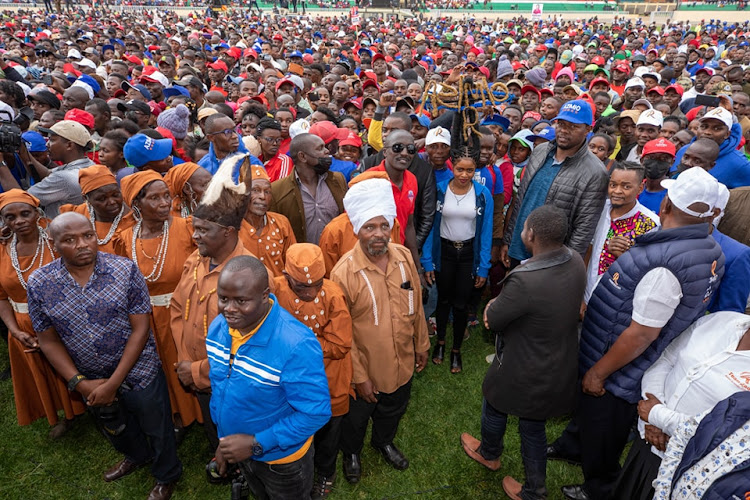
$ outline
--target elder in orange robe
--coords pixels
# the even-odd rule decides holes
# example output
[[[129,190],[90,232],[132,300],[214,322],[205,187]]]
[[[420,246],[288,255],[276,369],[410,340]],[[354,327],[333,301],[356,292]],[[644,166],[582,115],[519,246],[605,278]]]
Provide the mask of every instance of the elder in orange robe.
[[[318,246],[306,243],[292,245],[288,250],[284,276],[275,278],[276,295],[279,304],[312,330],[321,344],[331,397],[332,416],[328,423],[315,434],[315,464],[317,476],[321,482],[327,477],[332,481],[334,475],[343,416],[349,412],[349,392],[352,380],[352,365],[350,353],[352,341],[352,321],[343,291],[336,283],[324,278],[325,266],[323,254]]]
[[[264,263],[274,276],[281,276],[285,265],[285,256],[289,247],[297,242],[289,221],[285,216],[278,213],[268,211],[271,204],[271,184],[267,173],[260,165],[250,165],[251,183],[250,200],[240,232],[240,237],[245,247]]]
[[[167,382],[173,414],[180,414],[174,421],[178,428],[202,420],[198,401],[192,393],[180,383],[175,367],[178,359],[177,352],[170,328],[171,318],[169,308],[172,294],[179,282],[184,264],[195,248],[192,236],[191,220],[171,216],[171,198],[168,187],[157,172],[149,170],[133,174],[122,179],[122,190],[125,201],[142,217],[143,221],[121,232],[115,244],[118,254],[136,261],[147,282],[152,305],[152,321],[151,325]],[[164,221],[168,221],[168,239],[164,242]]]
[[[42,244],[40,257],[35,255],[40,231],[37,227],[39,201],[31,195],[19,189],[13,189],[0,195],[0,216],[12,218],[8,225],[13,232],[17,223],[32,222],[16,234],[19,268],[26,271],[21,274],[22,283],[11,261],[11,247],[13,241],[6,245],[0,245],[0,316],[9,329],[8,346],[17,418],[19,425],[28,425],[39,418],[46,417],[53,430],[50,437],[57,437],[67,430],[67,421],[85,412],[85,407],[78,393],[71,393],[67,390],[66,383],[56,372],[39,349],[28,311],[25,283],[34,271],[56,259],[51,248],[51,242]],[[58,413],[61,409],[64,413],[65,421],[60,422]]]
[[[135,224],[135,220],[129,207],[124,203],[121,191],[115,177],[105,165],[95,165],[78,171],[80,187],[87,202],[76,206],[68,204],[61,206],[60,213],[72,211],[81,214],[90,220],[90,209],[94,211],[94,224],[99,242],[99,251],[115,254],[114,242],[118,234]],[[116,228],[112,231],[112,225],[117,222]]]
[[[195,208],[200,201],[206,188],[211,180],[211,175],[207,170],[195,163],[187,162],[172,167],[164,176],[164,180],[169,187],[173,199],[172,206],[172,216],[185,218],[192,214]]]

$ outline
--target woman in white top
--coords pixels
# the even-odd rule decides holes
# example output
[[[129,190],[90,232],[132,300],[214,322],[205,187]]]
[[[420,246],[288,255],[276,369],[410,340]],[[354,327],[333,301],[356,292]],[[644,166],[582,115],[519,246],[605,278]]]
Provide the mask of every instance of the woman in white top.
[[[468,303],[473,288],[481,288],[485,285],[490,267],[490,257],[492,241],[493,203],[491,194],[485,186],[473,180],[476,165],[473,159],[467,157],[454,160],[453,178],[438,184],[438,200],[435,218],[431,232],[423,247],[422,263],[428,284],[438,283],[438,306],[436,311],[437,329],[437,343],[433,352],[433,363],[441,364],[445,355],[445,340],[449,315],[453,310],[453,346],[451,352],[451,374],[462,372],[461,346],[468,319]]]

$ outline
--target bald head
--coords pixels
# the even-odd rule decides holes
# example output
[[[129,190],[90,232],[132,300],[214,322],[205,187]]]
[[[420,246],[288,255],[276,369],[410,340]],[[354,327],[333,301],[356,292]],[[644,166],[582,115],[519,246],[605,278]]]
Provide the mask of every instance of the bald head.
[[[74,212],[65,212],[54,218],[48,227],[48,232],[53,240],[58,240],[61,234],[62,234],[68,229],[72,227],[83,226],[90,228],[90,222],[84,215]]]
[[[404,130],[398,129],[392,131],[384,141],[384,147],[390,147],[395,144],[400,143],[405,145],[414,144],[414,140],[411,134]]]
[[[324,140],[316,135],[308,133],[303,133],[294,137],[290,143],[289,150],[289,155],[296,164],[299,160],[298,156],[300,152],[310,153],[320,148],[321,143],[324,147],[325,145]]]
[[[98,249],[98,242],[97,235],[90,221],[83,215],[73,212],[68,212],[57,216],[50,224],[48,229],[53,241],[54,248],[68,269],[79,268],[87,268],[95,263]]]
[[[72,86],[65,90],[63,95],[62,106],[62,110],[66,112],[72,109],[79,109],[84,110],[86,104],[89,100],[89,95],[87,91],[81,87],[76,86]]]

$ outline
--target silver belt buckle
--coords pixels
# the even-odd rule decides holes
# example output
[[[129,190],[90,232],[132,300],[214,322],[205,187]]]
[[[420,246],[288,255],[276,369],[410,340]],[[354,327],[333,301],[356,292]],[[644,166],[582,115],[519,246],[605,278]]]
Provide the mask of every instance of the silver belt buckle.
[[[458,241],[456,242],[452,242],[452,243],[454,247],[455,248],[459,250],[464,247],[464,242],[462,241]]]

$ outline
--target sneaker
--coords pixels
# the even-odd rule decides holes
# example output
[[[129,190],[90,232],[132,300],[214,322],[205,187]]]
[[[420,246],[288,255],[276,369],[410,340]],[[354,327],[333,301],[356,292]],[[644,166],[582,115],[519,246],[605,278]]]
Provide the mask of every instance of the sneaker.
[[[488,364],[492,364],[495,358],[496,354],[494,353],[487,355],[485,359]]]
[[[428,320],[429,327],[428,329],[429,337],[432,337],[436,335],[437,329],[436,321],[435,317],[430,317]]]
[[[332,476],[325,476],[318,474],[316,476],[311,494],[311,500],[321,500],[327,498],[330,494],[332,490],[335,478],[335,474]]]
[[[468,320],[468,324],[467,322],[468,327],[474,327],[479,325],[479,323],[478,318],[476,314],[471,314],[473,315],[469,315]]]

